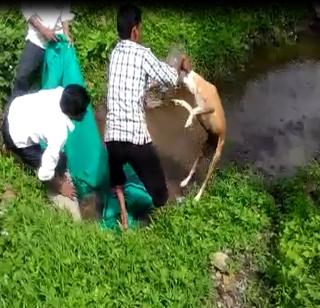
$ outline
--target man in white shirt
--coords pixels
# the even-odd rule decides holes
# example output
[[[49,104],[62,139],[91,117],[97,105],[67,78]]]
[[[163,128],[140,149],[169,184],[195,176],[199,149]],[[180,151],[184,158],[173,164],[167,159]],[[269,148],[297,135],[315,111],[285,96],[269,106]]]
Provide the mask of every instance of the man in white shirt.
[[[152,81],[164,85],[175,86],[178,82],[178,74],[181,69],[190,70],[191,63],[185,56],[175,68],[157,59],[150,49],[145,47],[140,44],[141,13],[140,9],[133,5],[125,5],[119,8],[117,19],[117,31],[120,39],[111,54],[108,75],[107,112],[104,138],[109,156],[109,160],[111,184],[115,191],[119,200],[123,200],[122,186],[126,180],[122,165],[128,162],[133,168],[151,196],[156,207],[162,206],[167,202],[168,194],[165,177],[159,158],[153,145],[152,140],[147,128],[145,113],[145,91]]]
[[[8,104],[5,111],[2,130],[4,143],[9,150],[19,157],[26,166],[32,169],[37,169],[37,175],[40,180],[47,183],[49,186],[63,195],[72,199],[76,196],[75,189],[65,174],[66,168],[66,158],[60,153],[68,137],[68,132],[74,131],[74,125],[72,120],[81,120],[85,114],[90,101],[88,93],[82,86],[71,84],[65,88],[59,87],[47,90],[41,90],[37,92],[16,97],[13,101]],[[43,150],[40,145],[41,140],[46,143],[47,147]]]
[[[70,7],[64,4],[57,3],[55,6],[45,4],[41,8],[41,4],[29,5],[22,6],[22,12],[25,19],[27,21],[28,27],[25,46],[19,64],[17,68],[16,75],[11,95],[8,101],[11,101],[14,97],[25,94],[30,90],[33,80],[41,71],[41,66],[43,62],[45,46],[50,41],[57,41],[57,34],[65,34],[71,44],[73,41],[69,29],[69,22],[75,17],[70,11]]]

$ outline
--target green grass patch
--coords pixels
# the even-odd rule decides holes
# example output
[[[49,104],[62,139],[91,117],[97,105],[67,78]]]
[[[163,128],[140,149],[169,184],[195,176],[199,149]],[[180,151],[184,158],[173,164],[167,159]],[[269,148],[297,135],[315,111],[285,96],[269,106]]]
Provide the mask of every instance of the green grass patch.
[[[320,285],[319,266],[320,233],[319,229],[320,215],[319,209],[320,193],[320,164],[315,162],[292,178],[275,184],[269,192],[260,177],[251,173],[231,166],[218,173],[215,182],[211,184],[200,203],[193,203],[192,196],[180,205],[167,207],[154,213],[151,225],[143,229],[130,231],[125,234],[101,231],[96,224],[83,222],[75,225],[65,213],[54,210],[45,196],[42,186],[33,175],[29,175],[9,158],[0,156],[0,190],[2,194],[9,185],[15,192],[15,198],[8,202],[1,201],[0,232],[0,302],[2,307],[81,306],[130,307],[134,306],[151,307],[207,307],[216,303],[217,297],[212,278],[210,262],[212,254],[217,251],[227,251],[232,261],[231,272],[245,271],[249,282],[242,296],[243,306],[275,307],[315,307],[319,305],[319,289]],[[252,259],[251,268],[244,268],[244,258]]]
[[[318,307],[320,304],[320,200],[320,166],[319,162],[314,162],[307,168],[302,170],[293,178],[282,181],[273,187],[273,192],[279,205],[274,220],[274,226],[276,230],[276,234],[271,249],[274,256],[274,261],[269,272],[275,287],[273,294],[273,302],[283,307]]]
[[[215,184],[210,186],[202,201],[198,204],[189,199],[179,206],[166,208],[156,212],[149,227],[121,235],[111,232],[100,231],[95,224],[83,223],[76,225],[63,213],[58,213],[50,207],[42,189],[35,178],[27,175],[9,158],[0,157],[0,190],[4,191],[6,184],[10,183],[17,196],[5,205],[6,210],[0,221],[1,233],[5,230],[8,234],[0,237],[0,302],[3,307],[25,306],[30,307],[44,306],[81,307],[131,307],[135,306],[152,307],[203,307],[209,305],[208,299],[213,289],[209,271],[211,254],[219,250],[230,250],[230,256],[236,265],[242,253],[250,254],[263,265],[264,259],[261,253],[266,250],[267,244],[260,239],[270,227],[269,211],[273,208],[272,198],[266,193],[258,181],[253,181],[249,173],[240,173],[233,167],[218,175]],[[249,296],[247,302],[258,300]]]

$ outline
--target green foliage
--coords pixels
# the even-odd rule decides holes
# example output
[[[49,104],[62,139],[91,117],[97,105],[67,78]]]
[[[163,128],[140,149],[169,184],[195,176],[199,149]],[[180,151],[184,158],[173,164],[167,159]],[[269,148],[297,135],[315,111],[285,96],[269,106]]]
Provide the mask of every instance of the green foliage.
[[[15,71],[15,68],[18,62],[24,43],[23,31],[24,27],[24,22],[18,12],[12,9],[5,10],[0,10],[0,40],[1,44],[0,65],[0,107],[3,106],[8,94],[10,90],[11,82],[13,79]]]
[[[208,8],[204,10],[185,7],[181,9],[175,8],[156,8],[142,6],[143,14],[143,41],[159,58],[164,58],[172,44],[179,44],[191,56],[195,69],[209,79],[215,79],[227,76],[233,68],[246,62],[251,45],[269,42],[288,42],[294,39],[290,34],[298,18],[305,11],[284,7],[266,7],[259,9],[229,9],[217,7]],[[105,96],[107,67],[110,53],[117,41],[115,18],[116,11],[114,7],[91,8],[87,7],[73,7],[76,17],[71,28],[75,39],[75,43],[87,82],[94,104],[100,104]],[[0,81],[1,102],[8,93],[20,52],[24,43],[25,22],[17,11],[4,9],[0,13],[0,33],[4,51],[0,56],[0,70],[4,74]]]
[[[255,43],[291,41],[290,34],[300,13],[287,8],[277,9],[277,14],[273,14],[275,8],[265,8],[257,10],[249,9],[241,9],[233,10],[215,7],[204,10],[188,9],[188,7],[181,9],[143,7],[143,41],[146,46],[150,47],[158,57],[165,58],[171,46],[178,43],[191,57],[195,68],[207,78],[212,79],[226,77],[235,66],[246,62],[249,48]],[[103,9],[94,11],[77,7],[76,12],[77,19],[74,25],[73,30],[77,39],[77,44],[88,82],[94,89],[93,94],[96,102],[100,102],[103,96],[106,84],[105,77],[107,67],[106,61],[112,48],[116,43],[117,37],[115,23],[115,8]],[[92,49],[95,51],[88,55],[87,51]],[[93,13],[94,18],[87,18]]]
[[[135,306],[152,307],[203,307],[213,286],[208,272],[210,255],[218,250],[230,249],[234,253],[233,260],[238,261],[237,251],[248,251],[254,256],[265,249],[266,244],[260,240],[262,233],[271,225],[266,210],[272,208],[272,198],[264,192],[261,186],[253,182],[248,173],[240,174],[236,169],[231,168],[220,175],[199,204],[193,202],[189,199],[179,207],[168,207],[155,213],[152,224],[147,228],[120,234],[100,231],[95,225],[84,223],[74,225],[64,213],[57,213],[51,208],[35,178],[28,176],[9,158],[0,157],[0,191],[4,191],[7,182],[11,183],[17,197],[5,205],[6,213],[0,219],[0,232],[7,231],[8,235],[0,236],[0,302],[2,307],[26,306],[31,307],[41,306],[84,307],[131,307]]]
[[[318,185],[320,178],[320,163],[314,162],[309,168],[300,171],[296,177],[282,182],[277,185],[275,194],[281,204],[276,219],[278,226],[278,234],[275,240],[273,249],[276,261],[270,271],[273,280],[275,284],[274,301],[284,307],[316,307],[320,305],[320,228],[320,210],[319,205],[320,188]],[[308,186],[314,186],[310,194]]]

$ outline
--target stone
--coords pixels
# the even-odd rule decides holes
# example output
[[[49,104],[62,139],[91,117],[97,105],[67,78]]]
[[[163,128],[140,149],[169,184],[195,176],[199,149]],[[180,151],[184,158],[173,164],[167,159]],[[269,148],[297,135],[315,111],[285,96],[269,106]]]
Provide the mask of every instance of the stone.
[[[212,262],[215,268],[216,267],[219,271],[223,272],[226,272],[227,270],[227,265],[228,255],[222,252],[217,252],[213,254],[212,258]]]

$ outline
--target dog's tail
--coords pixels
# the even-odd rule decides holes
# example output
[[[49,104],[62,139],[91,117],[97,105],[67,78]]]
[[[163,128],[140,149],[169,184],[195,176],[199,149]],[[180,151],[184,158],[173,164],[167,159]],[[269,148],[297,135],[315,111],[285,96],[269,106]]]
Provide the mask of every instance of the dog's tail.
[[[218,136],[218,142],[211,162],[210,163],[206,177],[196,197],[195,198],[196,201],[199,201],[206,187],[211,176],[212,175],[215,168],[220,159],[222,151],[224,146],[225,138],[225,134]]]

